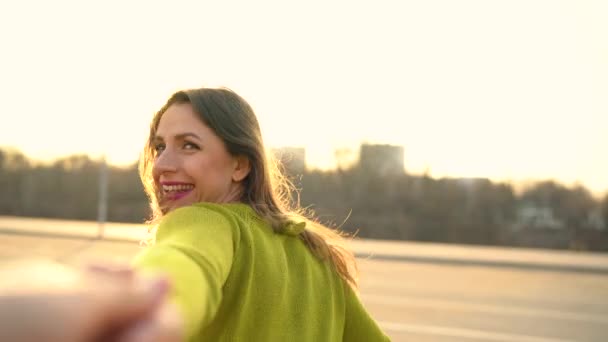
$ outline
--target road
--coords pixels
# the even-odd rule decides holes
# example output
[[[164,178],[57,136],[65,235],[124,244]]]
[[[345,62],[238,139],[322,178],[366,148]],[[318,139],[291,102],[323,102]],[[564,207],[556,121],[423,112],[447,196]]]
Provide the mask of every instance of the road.
[[[547,342],[568,341],[608,341],[608,273],[580,272],[457,264],[368,259],[359,259],[361,278],[361,298],[374,316],[393,341],[513,341]],[[49,258],[72,265],[80,265],[95,261],[101,261],[122,263],[128,261],[140,248],[136,243],[125,241],[109,241],[31,235],[8,234],[0,232],[0,264],[21,259]]]

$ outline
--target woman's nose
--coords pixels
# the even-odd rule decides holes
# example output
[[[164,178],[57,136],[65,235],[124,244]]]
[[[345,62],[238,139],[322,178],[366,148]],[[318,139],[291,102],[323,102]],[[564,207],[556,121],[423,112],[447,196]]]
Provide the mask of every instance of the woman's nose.
[[[153,172],[160,174],[167,172],[173,172],[177,171],[178,165],[178,161],[174,153],[167,150],[158,155],[154,163]]]

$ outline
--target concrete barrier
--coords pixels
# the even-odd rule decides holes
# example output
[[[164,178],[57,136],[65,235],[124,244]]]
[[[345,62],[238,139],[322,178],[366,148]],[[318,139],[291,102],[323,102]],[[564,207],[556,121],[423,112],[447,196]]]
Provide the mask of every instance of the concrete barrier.
[[[349,243],[358,258],[367,259],[469,266],[512,267],[535,270],[600,273],[608,274],[608,253],[599,253],[536,249],[482,246],[396,241],[355,239]],[[85,221],[47,219],[0,216],[0,234],[40,236],[51,238],[80,239],[99,239],[99,233],[103,230],[102,240],[123,243],[137,243],[149,237],[147,226],[142,224],[107,223],[100,227],[96,222]]]

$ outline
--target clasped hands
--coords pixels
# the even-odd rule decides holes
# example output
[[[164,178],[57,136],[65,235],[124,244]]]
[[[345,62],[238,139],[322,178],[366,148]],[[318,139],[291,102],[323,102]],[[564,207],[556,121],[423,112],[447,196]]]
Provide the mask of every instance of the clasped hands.
[[[169,282],[164,277],[145,277],[128,268],[103,265],[90,266],[81,270],[49,262],[37,262],[14,263],[8,267],[4,265],[0,270],[0,341],[25,342],[43,341],[52,342],[164,342],[181,341],[183,332],[181,317],[176,307],[166,298],[170,288]]]

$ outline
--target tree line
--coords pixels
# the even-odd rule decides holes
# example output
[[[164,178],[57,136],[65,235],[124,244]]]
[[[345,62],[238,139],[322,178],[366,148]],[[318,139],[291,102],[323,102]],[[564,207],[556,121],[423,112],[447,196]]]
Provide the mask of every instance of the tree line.
[[[608,251],[608,193],[602,198],[596,198],[583,186],[568,187],[553,181],[538,181],[517,192],[510,183],[498,183],[485,179],[438,179],[427,176],[398,173],[381,175],[356,166],[330,171],[308,170],[290,176],[300,193],[292,196],[303,206],[312,210],[321,222],[363,238],[534,247]],[[99,183],[102,162],[83,155],[68,156],[47,164],[34,163],[18,151],[0,148],[0,215],[93,220],[97,218]],[[137,171],[137,164],[126,167],[108,166],[108,198],[107,219],[111,221],[142,223],[149,215],[148,205]]]

